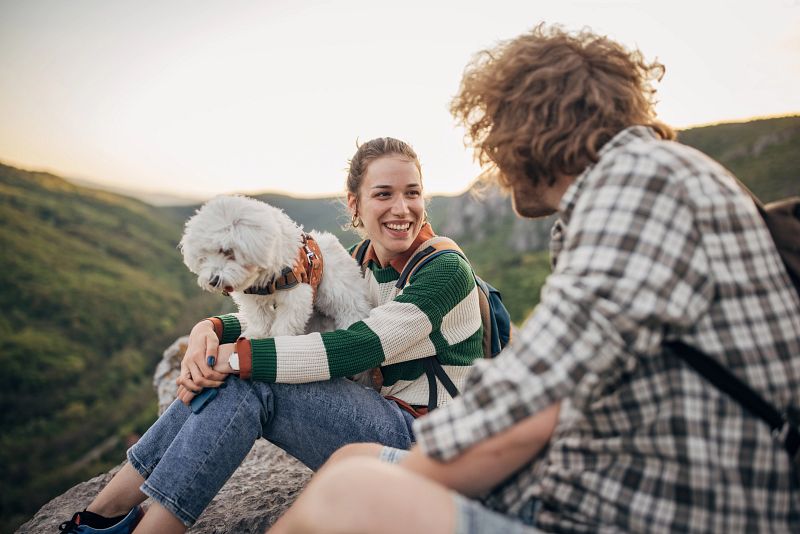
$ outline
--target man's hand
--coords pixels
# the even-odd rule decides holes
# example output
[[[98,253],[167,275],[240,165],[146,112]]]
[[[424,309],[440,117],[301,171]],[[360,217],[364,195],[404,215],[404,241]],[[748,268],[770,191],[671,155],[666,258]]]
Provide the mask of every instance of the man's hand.
[[[560,403],[556,403],[538,413],[526,418],[504,431],[478,443],[450,462],[443,463],[426,456],[418,446],[414,446],[411,451],[399,464],[403,467],[426,477],[469,497],[479,497],[488,492],[534,458],[548,443],[558,420]]]
[[[185,355],[181,362],[181,372],[176,381],[178,385],[177,397],[183,402],[188,405],[192,398],[205,387],[219,387],[225,379],[227,373],[215,371],[209,364],[209,357],[213,357],[215,366],[218,355],[219,343],[212,322],[208,320],[203,320],[196,324],[190,333],[188,346]],[[225,367],[229,368],[226,361]]]

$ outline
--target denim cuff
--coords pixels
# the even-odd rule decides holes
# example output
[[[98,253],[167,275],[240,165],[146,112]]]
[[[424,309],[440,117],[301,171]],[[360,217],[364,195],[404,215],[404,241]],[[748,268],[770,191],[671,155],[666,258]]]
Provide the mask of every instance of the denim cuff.
[[[387,463],[396,464],[400,463],[405,456],[409,453],[409,451],[388,446],[383,446],[378,456],[379,460]]]

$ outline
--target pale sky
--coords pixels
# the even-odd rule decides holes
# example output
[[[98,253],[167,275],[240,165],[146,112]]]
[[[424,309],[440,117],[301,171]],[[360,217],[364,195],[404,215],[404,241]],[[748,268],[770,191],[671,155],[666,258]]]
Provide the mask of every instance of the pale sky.
[[[526,31],[542,20],[575,29],[587,26],[666,64],[667,71],[658,93],[660,118],[676,127],[800,112],[800,0],[705,1],[603,0],[361,1],[39,0],[0,0],[0,162],[131,188],[199,196],[228,192],[280,191],[303,197],[342,193],[347,161],[355,151],[356,141],[389,135],[410,141],[421,157],[427,193],[460,193],[479,172],[447,108],[472,54]]]

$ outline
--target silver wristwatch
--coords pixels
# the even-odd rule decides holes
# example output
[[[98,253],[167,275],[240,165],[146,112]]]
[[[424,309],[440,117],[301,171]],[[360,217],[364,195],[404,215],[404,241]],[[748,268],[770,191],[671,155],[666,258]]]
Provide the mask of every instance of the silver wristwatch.
[[[239,356],[237,352],[233,352],[230,357],[228,362],[231,368],[235,371],[239,372],[240,370]]]

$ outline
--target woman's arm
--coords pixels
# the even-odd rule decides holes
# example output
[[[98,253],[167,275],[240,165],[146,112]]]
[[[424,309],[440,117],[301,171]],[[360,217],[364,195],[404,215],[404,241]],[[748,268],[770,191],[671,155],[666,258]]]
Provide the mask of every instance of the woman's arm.
[[[558,419],[560,403],[556,403],[541,411],[520,421],[506,430],[478,443],[451,461],[443,463],[430,458],[416,445],[401,463],[403,467],[424,476],[466,496],[475,497],[483,495],[528,463],[541,451],[550,440]]]
[[[447,254],[436,258],[420,270],[399,296],[373,309],[368,317],[355,323],[346,329],[296,336],[246,340],[244,350],[252,355],[252,379],[270,382],[297,383],[327,380],[334,377],[347,377],[377,366],[385,366],[434,355],[456,344],[461,344],[464,361],[459,364],[466,366],[474,359],[482,356],[480,312],[474,277],[468,264],[455,254]],[[244,368],[245,364],[240,350],[240,362]],[[394,284],[384,280],[383,284]],[[472,341],[472,345],[464,349]]]

